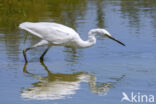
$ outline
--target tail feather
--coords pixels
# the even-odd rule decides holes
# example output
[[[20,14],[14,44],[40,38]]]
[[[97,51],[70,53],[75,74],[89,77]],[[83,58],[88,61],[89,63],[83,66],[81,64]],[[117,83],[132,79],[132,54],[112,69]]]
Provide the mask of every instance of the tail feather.
[[[25,29],[27,24],[29,24],[29,22],[24,22],[20,24],[19,27],[21,29]]]
[[[34,23],[28,22],[24,22],[20,24],[19,27],[19,28],[29,32],[34,35],[38,36],[40,38],[44,38],[32,28],[32,24]],[[34,27],[34,26],[33,25],[33,27]]]

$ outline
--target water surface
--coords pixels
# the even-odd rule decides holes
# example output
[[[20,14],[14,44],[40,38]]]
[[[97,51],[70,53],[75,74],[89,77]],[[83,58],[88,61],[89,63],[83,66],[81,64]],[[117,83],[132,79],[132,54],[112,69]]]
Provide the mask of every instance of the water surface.
[[[156,69],[155,71],[156,65],[155,63],[156,59],[156,15],[156,0],[21,0],[4,0],[0,2],[0,80],[0,92],[0,103],[7,104],[13,103],[20,104],[30,104],[34,103],[41,104],[45,103],[50,104],[114,104],[121,104],[122,92],[126,92],[129,96],[131,92],[145,94],[151,94],[156,96]],[[52,47],[46,55],[44,62],[40,62],[39,58],[43,51],[47,47],[40,47],[27,52],[29,63],[25,64],[24,59],[22,54],[22,50],[38,42],[40,39],[24,31],[17,29],[20,23],[26,21],[39,22],[43,21],[60,23],[73,28],[79,33],[82,39],[86,40],[87,38],[88,31],[93,28],[106,28],[112,35],[126,44],[126,48],[108,39],[97,37],[97,44],[91,48],[85,49],[78,49],[75,54],[70,48],[58,47]],[[127,104],[129,102],[125,101],[123,102]]]

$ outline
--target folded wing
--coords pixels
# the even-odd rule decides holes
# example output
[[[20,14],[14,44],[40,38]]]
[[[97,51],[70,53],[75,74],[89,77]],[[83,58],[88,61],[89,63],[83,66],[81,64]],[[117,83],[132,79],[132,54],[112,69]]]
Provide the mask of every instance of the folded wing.
[[[39,22],[39,23],[23,22],[25,23],[21,23],[19,26],[19,28],[20,28],[27,31],[40,38],[48,41],[53,43],[54,44],[61,44],[66,43],[71,41],[75,38],[79,38],[79,36],[73,29],[63,25],[55,23]]]

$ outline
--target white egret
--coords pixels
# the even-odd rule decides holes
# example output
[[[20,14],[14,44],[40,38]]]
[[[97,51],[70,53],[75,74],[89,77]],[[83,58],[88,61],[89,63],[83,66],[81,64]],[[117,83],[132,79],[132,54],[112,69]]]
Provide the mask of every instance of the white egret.
[[[25,59],[26,64],[28,61],[27,62],[26,52],[29,50],[33,48],[41,46],[48,45],[48,47],[41,56],[40,59],[41,60],[43,60],[44,55],[45,55],[51,46],[62,46],[74,48],[87,48],[94,45],[96,43],[96,39],[95,36],[98,35],[105,36],[115,41],[124,46],[126,45],[124,44],[118,40],[112,37],[110,33],[104,29],[99,29],[101,28],[95,29],[93,29],[89,31],[88,36],[88,40],[85,41],[81,39],[79,35],[76,31],[69,27],[65,26],[61,24],[45,22],[31,23],[33,22],[24,22],[19,25],[19,29],[20,28],[27,31],[36,36],[42,39],[41,40],[39,43],[38,43],[30,47],[23,50],[23,54]]]

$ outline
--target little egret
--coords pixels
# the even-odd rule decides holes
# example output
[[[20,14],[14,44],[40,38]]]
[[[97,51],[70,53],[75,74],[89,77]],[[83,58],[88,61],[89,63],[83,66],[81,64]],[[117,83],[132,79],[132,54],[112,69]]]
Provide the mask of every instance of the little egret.
[[[43,61],[44,54],[45,55],[51,46],[62,46],[74,48],[87,48],[94,45],[96,43],[96,39],[95,36],[98,35],[105,36],[115,41],[124,46],[125,46],[125,44],[111,36],[111,34],[107,31],[104,29],[99,29],[101,28],[95,29],[93,29],[89,31],[88,36],[88,40],[85,41],[81,39],[79,35],[76,31],[69,27],[65,26],[61,24],[45,22],[31,23],[33,22],[24,22],[19,25],[19,28],[25,30],[38,37],[41,38],[41,41],[38,43],[30,47],[23,50],[23,54],[25,59],[26,64],[28,61],[27,62],[26,52],[29,50],[33,48],[41,46],[48,45],[48,47],[43,53],[39,59]]]

